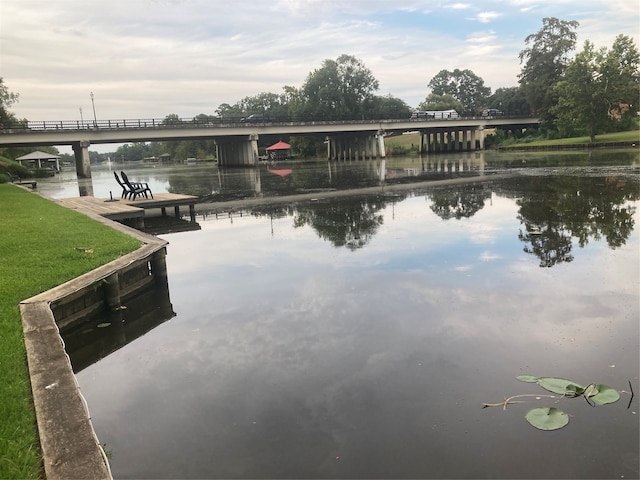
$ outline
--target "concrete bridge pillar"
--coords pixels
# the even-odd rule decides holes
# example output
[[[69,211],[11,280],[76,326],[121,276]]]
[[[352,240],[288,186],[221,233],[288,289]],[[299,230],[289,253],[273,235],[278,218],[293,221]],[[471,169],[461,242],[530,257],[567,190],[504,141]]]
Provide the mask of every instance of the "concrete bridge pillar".
[[[470,149],[471,151],[475,151],[476,149],[476,131],[475,129],[471,129],[470,132]]]
[[[386,153],[384,141],[384,133],[386,133],[382,130],[379,130],[377,133],[379,152],[380,158],[384,158],[386,157]]]
[[[216,146],[218,162],[219,166],[245,166],[252,167],[258,165],[258,135],[251,134],[247,137],[223,138],[216,138]]]
[[[476,130],[478,130],[479,142],[479,146],[480,150],[484,150],[484,144],[485,140],[484,129],[483,127],[480,127]]]
[[[332,137],[326,137],[327,147],[327,160],[364,160],[368,158],[373,158],[377,156],[376,147],[376,135],[368,134],[364,136],[362,134],[358,135],[340,135]],[[384,152],[384,138],[378,134],[378,143],[382,142],[382,147],[381,152]]]
[[[90,158],[89,154],[89,150],[90,142],[86,141],[80,141],[72,144],[72,148],[74,152],[76,166],[77,178],[91,178]]]

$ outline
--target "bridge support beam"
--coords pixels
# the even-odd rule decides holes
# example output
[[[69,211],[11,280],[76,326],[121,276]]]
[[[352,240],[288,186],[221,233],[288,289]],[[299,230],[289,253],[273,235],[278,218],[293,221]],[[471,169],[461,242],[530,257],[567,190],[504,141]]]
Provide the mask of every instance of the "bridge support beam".
[[[76,166],[77,178],[91,178],[90,158],[89,154],[89,150],[90,142],[86,141],[80,141],[72,144],[72,148],[74,152]]]
[[[484,127],[464,128],[444,128],[443,127],[425,130],[420,133],[420,140],[419,153],[440,153],[451,152],[474,151],[478,149],[484,149]]]
[[[220,166],[233,166],[252,167],[258,165],[258,135],[252,135],[247,137],[237,138],[239,137],[216,138],[216,145],[218,164]]]
[[[479,148],[480,150],[484,150],[485,136],[483,127],[482,127],[477,128],[477,129],[479,140]]]
[[[380,158],[384,158],[386,157],[386,153],[384,141],[384,133],[386,133],[382,130],[379,130],[377,134],[379,150]]]
[[[377,136],[369,134],[365,135],[339,135],[326,137],[327,149],[327,160],[360,160],[373,159],[379,155],[384,158],[384,139],[383,134],[379,132]],[[376,150],[376,136],[378,141],[379,151]]]

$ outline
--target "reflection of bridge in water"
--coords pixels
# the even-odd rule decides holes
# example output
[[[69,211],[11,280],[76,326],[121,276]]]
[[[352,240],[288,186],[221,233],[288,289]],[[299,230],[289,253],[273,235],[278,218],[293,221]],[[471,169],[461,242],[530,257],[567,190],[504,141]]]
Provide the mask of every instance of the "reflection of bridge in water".
[[[382,186],[403,181],[419,181],[467,176],[484,175],[485,169],[484,152],[461,152],[449,155],[423,155],[407,161],[396,162],[392,160],[382,159],[351,161],[331,161],[326,163],[326,169],[309,176],[305,166],[290,162],[279,164],[278,168],[282,171],[286,165],[287,175],[274,174],[272,169],[238,169],[219,167],[222,174],[217,177],[216,193],[210,198],[201,199],[201,201],[223,200],[229,195],[240,192],[244,192],[245,198],[279,195],[292,195],[317,191],[350,189],[362,187]]]

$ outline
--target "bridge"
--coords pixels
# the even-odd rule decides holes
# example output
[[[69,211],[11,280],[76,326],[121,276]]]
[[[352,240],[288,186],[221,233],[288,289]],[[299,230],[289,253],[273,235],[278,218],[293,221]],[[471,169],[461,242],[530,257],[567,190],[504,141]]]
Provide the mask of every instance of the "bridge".
[[[72,146],[76,159],[76,167],[79,178],[90,178],[89,147],[94,144],[211,139],[215,140],[218,164],[222,166],[255,166],[258,162],[258,139],[262,136],[276,137],[301,135],[325,137],[327,146],[327,158],[333,160],[359,159],[385,157],[384,137],[410,132],[420,132],[420,153],[476,150],[484,148],[484,133],[486,129],[522,130],[539,124],[539,118],[497,116],[493,117],[463,117],[439,119],[428,118],[410,119],[379,119],[300,121],[282,120],[259,122],[247,122],[219,119],[156,119],[76,121],[31,121],[0,127],[0,146]]]

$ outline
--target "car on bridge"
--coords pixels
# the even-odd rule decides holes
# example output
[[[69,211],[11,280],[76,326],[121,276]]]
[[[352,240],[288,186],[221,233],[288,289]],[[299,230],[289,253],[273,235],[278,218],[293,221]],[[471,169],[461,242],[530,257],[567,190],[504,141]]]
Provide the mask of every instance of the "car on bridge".
[[[503,112],[500,110],[492,108],[487,109],[483,110],[482,115],[484,117],[503,116]]]
[[[410,118],[413,119],[419,119],[424,118],[426,119],[431,118],[435,118],[435,113],[432,113],[424,111],[416,111],[411,114]]]

